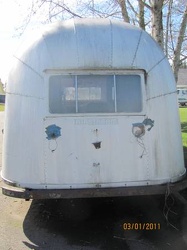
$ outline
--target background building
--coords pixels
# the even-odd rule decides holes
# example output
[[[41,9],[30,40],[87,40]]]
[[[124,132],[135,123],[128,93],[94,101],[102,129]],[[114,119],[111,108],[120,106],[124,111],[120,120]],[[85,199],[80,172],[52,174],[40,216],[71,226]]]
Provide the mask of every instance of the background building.
[[[181,85],[186,85],[187,88],[187,68],[181,68],[179,71],[178,80],[177,86],[178,84],[178,86]]]

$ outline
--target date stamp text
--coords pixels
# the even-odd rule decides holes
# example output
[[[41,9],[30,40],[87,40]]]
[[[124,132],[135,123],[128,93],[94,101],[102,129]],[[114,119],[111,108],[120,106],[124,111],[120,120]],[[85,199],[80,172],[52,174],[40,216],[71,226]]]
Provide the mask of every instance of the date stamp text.
[[[136,223],[132,223],[126,222],[127,223],[123,223],[123,229],[126,230],[148,230],[146,231],[151,230],[151,231],[154,230],[160,230],[161,228],[161,224],[159,223],[138,223],[140,222]]]

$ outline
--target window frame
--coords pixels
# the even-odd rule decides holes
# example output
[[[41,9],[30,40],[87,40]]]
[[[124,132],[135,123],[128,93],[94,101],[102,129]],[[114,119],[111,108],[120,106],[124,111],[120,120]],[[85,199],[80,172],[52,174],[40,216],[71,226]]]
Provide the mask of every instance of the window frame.
[[[49,69],[44,71],[46,74],[46,83],[48,87],[47,90],[47,106],[48,110],[47,111],[49,116],[71,116],[69,117],[76,116],[112,116],[144,116],[146,113],[146,82],[145,71],[143,70],[90,70],[51,70]],[[77,78],[78,76],[87,75],[112,75],[114,78],[114,83],[115,107],[115,111],[110,113],[100,112],[92,113],[88,113],[90,112],[84,113],[78,112],[78,91],[76,91],[76,97],[75,95],[76,101],[76,113],[55,113],[50,111],[50,103],[49,96],[50,98],[49,81],[51,76],[55,76],[56,75],[70,75],[75,77],[75,88],[77,88]],[[140,80],[142,101],[142,110],[139,112],[117,112],[117,108],[116,87],[116,76],[119,75],[136,75],[140,76]]]

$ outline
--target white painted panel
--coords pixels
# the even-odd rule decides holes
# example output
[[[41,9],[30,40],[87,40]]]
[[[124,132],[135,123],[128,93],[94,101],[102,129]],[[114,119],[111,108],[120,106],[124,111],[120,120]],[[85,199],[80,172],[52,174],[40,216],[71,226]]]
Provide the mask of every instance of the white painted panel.
[[[98,118],[90,117],[79,117],[45,118],[45,128],[52,124],[54,124],[61,128],[61,136],[53,140],[44,139],[45,147],[45,167],[46,183],[50,184],[67,185],[71,186],[83,184],[93,185],[101,185],[105,183],[110,187],[114,183],[123,183],[133,181],[149,180],[147,169],[150,167],[147,164],[147,159],[148,155],[143,152],[144,150],[132,133],[132,124],[136,122],[142,122],[144,118],[141,116],[134,116],[128,117],[124,116],[120,117],[110,117],[102,117]],[[96,149],[93,143],[101,141],[100,148]],[[146,144],[145,140],[143,143]]]

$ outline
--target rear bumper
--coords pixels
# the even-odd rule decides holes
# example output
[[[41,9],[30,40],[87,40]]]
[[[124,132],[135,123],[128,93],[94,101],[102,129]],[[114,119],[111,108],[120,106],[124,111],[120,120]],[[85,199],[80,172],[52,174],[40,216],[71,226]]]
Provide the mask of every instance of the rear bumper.
[[[108,197],[117,197],[132,196],[151,195],[164,194],[167,192],[171,193],[175,193],[183,190],[187,188],[187,176],[184,179],[175,183],[168,183],[160,185],[149,185],[145,186],[127,187],[104,188],[93,188],[71,189],[23,189],[15,187],[6,186],[2,187],[2,192],[4,195],[16,198],[20,198],[28,200],[33,199],[57,199],[80,198],[85,198]]]

